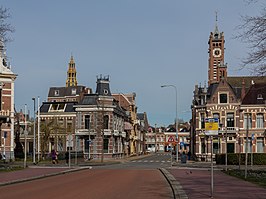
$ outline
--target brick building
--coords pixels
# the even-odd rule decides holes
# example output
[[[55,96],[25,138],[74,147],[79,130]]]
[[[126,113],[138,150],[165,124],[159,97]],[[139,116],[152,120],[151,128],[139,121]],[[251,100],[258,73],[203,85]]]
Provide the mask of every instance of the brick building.
[[[0,154],[1,152],[2,156],[5,155],[6,159],[13,159],[14,157],[14,101],[14,83],[17,76],[17,75],[13,73],[7,59],[6,52],[3,41],[1,39],[0,41],[0,136],[1,134],[0,141]]]
[[[249,151],[256,152],[266,152],[265,147],[266,107],[266,97],[265,93],[266,77],[246,76],[228,76],[227,71],[227,64],[224,64],[224,45],[225,41],[223,32],[219,32],[217,23],[214,30],[210,35],[208,44],[209,46],[208,85],[201,86],[197,85],[195,87],[192,105],[191,142],[191,152],[199,158],[207,160],[210,156],[212,147],[214,153],[233,153]],[[218,118],[219,124],[218,135],[213,136],[213,141],[212,143],[210,137],[206,135],[205,126],[205,118]],[[248,139],[248,150],[245,143]],[[249,123],[249,128],[247,134],[247,123]]]

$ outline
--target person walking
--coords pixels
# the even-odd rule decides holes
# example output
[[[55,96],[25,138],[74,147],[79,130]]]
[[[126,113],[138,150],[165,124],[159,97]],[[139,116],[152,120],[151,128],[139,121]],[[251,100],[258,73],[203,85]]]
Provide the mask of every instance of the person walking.
[[[55,150],[52,150],[51,155],[52,159],[52,163],[55,164],[56,162],[56,155],[57,157],[56,152]]]

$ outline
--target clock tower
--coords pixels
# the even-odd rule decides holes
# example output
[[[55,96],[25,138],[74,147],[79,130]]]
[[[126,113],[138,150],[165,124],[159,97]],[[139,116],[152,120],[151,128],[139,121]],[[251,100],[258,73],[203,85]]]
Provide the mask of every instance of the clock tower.
[[[213,84],[211,83],[216,83],[220,82],[221,79],[226,79],[227,75],[227,67],[224,63],[224,45],[225,41],[224,38],[224,34],[223,32],[219,32],[217,22],[217,14],[216,17],[216,22],[214,32],[211,32],[210,35],[208,43],[209,45],[208,54],[209,52],[209,57],[208,76],[208,85]]]

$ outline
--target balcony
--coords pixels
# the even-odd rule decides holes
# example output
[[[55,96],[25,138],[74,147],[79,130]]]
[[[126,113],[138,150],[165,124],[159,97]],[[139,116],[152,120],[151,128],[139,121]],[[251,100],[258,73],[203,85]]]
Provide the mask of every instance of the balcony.
[[[98,133],[93,129],[77,129],[75,133],[77,136],[81,135],[79,136],[86,135],[95,135]]]
[[[118,130],[114,130],[113,135],[115,136],[119,136],[119,131]]]
[[[104,135],[107,136],[111,136],[112,134],[111,130],[109,129],[104,129]]]
[[[227,133],[226,132],[226,130],[228,134],[236,134],[239,130],[239,128],[237,127],[226,127],[228,128],[224,127],[220,127],[218,131],[220,135],[221,134]]]

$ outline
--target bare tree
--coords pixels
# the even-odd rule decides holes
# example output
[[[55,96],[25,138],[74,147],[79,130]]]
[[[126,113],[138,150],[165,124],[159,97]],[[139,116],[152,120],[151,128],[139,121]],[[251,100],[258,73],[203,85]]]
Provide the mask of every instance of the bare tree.
[[[12,26],[11,25],[11,24],[7,22],[7,19],[11,17],[10,12],[9,14],[9,9],[5,8],[2,5],[0,8],[0,38],[4,40],[3,41],[5,44],[6,42],[12,40],[10,39],[12,38],[8,37],[8,33],[11,33],[15,31],[14,27]]]
[[[241,17],[242,21],[242,24],[237,27],[240,31],[236,37],[238,39],[239,39],[245,43],[247,43],[250,50],[242,61],[242,66],[243,68],[252,67],[253,74],[254,73],[258,75],[265,75],[266,73],[266,9],[265,4],[263,4],[261,12],[257,15],[259,16],[243,16]],[[256,0],[249,0],[248,3],[260,3]]]

